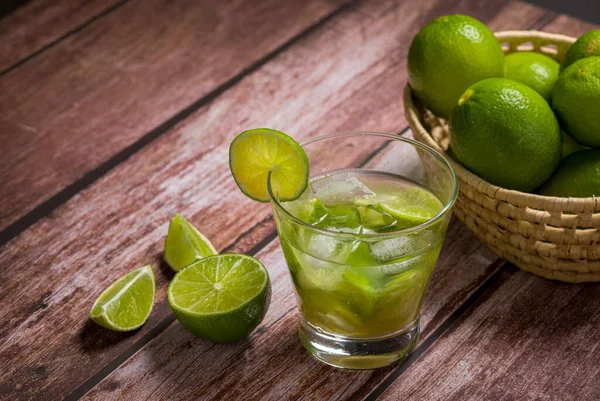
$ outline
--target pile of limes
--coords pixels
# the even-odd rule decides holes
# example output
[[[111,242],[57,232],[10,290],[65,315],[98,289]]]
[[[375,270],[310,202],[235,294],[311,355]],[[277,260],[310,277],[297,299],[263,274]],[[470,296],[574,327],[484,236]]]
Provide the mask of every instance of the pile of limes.
[[[567,197],[583,197],[600,196],[600,151],[588,148],[600,148],[600,30],[589,31],[569,47],[561,64],[549,56],[534,52],[517,52],[505,56],[499,42],[487,26],[474,18],[463,15],[451,15],[438,18],[421,30],[412,41],[408,56],[409,82],[414,92],[428,109],[438,116],[449,120],[451,155],[467,168],[490,183],[510,189],[528,192],[538,191],[543,195]]]

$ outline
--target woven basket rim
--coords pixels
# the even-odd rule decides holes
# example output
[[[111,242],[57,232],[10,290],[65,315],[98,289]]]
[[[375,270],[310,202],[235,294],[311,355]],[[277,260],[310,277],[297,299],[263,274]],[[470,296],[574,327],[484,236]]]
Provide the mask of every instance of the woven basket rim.
[[[404,92],[404,107],[407,120],[412,129],[416,129],[427,145],[432,147],[447,158],[455,170],[458,177],[469,185],[493,198],[509,202],[520,207],[524,207],[533,205],[537,208],[555,212],[578,210],[596,211],[600,210],[600,197],[576,198],[565,198],[541,195],[512,190],[497,186],[486,181],[464,167],[449,155],[433,138],[430,133],[421,122],[421,115],[413,100],[413,90],[407,82]],[[566,35],[549,33],[538,31],[523,31],[513,30],[494,33],[499,40],[524,39],[540,39],[544,41],[569,44],[575,41],[575,38]]]

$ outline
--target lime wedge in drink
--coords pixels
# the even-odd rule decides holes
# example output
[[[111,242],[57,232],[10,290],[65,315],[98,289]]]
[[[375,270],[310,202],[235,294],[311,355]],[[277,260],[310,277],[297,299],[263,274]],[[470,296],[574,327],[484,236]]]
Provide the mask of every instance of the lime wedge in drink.
[[[227,343],[243,339],[261,322],[267,311],[271,295],[271,288],[268,273],[261,262],[249,256],[236,254],[222,254],[198,260],[177,273],[168,287],[168,301],[176,317],[184,327],[200,338],[216,342]]]
[[[168,233],[165,242],[164,259],[173,270],[177,271],[197,260],[209,256],[215,255],[218,253],[209,240],[203,235],[190,223],[180,215],[176,214],[170,222]]]
[[[149,316],[153,307],[155,292],[155,278],[152,269],[150,265],[146,265],[130,273],[119,279],[109,286],[99,297],[93,305],[90,314],[91,319],[98,324],[108,329],[121,332],[134,330],[142,326]]]
[[[294,201],[285,203],[285,209],[295,217],[309,224],[319,224],[330,212],[320,199],[316,198],[305,199],[301,198]]]
[[[373,311],[374,304],[378,294],[376,283],[370,280],[363,274],[352,267],[347,267],[342,274],[343,279],[339,286],[340,293],[344,294],[347,298],[347,304],[358,316],[369,316]]]
[[[300,145],[291,137],[281,132],[265,128],[259,128],[242,132],[232,141],[229,151],[229,163],[234,180],[242,192],[252,199],[262,202],[269,202],[267,186],[269,174],[271,175],[272,190],[280,201],[288,201],[296,199],[305,191],[308,182],[309,164],[306,154]]]
[[[382,213],[374,209],[370,206],[358,206],[357,210],[359,214],[361,223],[365,228],[372,230],[379,230],[391,227],[396,223],[396,220],[390,215],[386,213]]]
[[[389,195],[374,196],[366,199],[360,199],[355,202],[359,205],[370,206],[375,210],[392,216],[397,221],[393,228],[398,230],[416,226],[422,224],[436,216],[442,210],[443,206],[439,199],[431,193],[425,190],[418,188],[411,188],[404,191]]]

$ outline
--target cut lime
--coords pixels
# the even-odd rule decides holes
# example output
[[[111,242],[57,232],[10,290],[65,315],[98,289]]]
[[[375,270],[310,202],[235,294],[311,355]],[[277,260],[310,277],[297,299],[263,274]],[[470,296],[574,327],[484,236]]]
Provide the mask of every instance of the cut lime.
[[[190,223],[185,218],[177,213],[170,222],[168,233],[165,242],[164,259],[173,270],[177,271],[197,260],[205,257],[215,255],[218,253],[209,240],[203,235]]]
[[[222,254],[205,258],[195,262],[177,273],[168,287],[168,301],[175,315],[181,324],[198,337],[215,342],[227,343],[243,339],[261,322],[266,313],[270,301],[271,289],[268,273],[261,262],[249,256],[236,254]]]
[[[365,206],[369,205],[375,210],[389,215],[396,219],[395,229],[404,229],[416,226],[422,224],[436,216],[442,210],[443,206],[437,197],[424,189],[412,188],[403,192],[392,195],[373,196],[369,198],[356,200],[356,203]]]
[[[386,213],[382,213],[374,209],[370,206],[359,206],[357,208],[360,218],[362,224],[365,228],[373,230],[379,230],[391,227],[393,227],[396,221],[392,216]]]
[[[288,201],[296,199],[303,193],[307,186],[309,171],[308,157],[300,145],[291,137],[281,132],[265,128],[259,128],[242,132],[232,141],[229,151],[229,163],[234,180],[242,192],[252,199],[262,202],[269,202],[269,197],[267,187],[268,178],[270,173],[273,193],[277,196],[279,201]]]
[[[149,316],[153,307],[155,292],[155,279],[151,265],[146,265],[128,274],[111,284],[98,298],[93,305],[90,314],[91,319],[98,324],[108,329],[121,332],[134,330],[142,326]]]
[[[330,212],[320,199],[317,198],[303,199],[302,198],[285,204],[285,209],[295,217],[309,224],[316,224],[321,222]]]

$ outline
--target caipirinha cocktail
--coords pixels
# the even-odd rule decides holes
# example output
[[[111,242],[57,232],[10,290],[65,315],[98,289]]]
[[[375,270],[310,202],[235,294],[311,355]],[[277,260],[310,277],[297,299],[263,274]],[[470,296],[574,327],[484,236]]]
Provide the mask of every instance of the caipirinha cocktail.
[[[400,176],[371,170],[342,170],[311,178],[306,192],[299,199],[281,204],[288,212],[310,226],[310,228],[278,214],[281,243],[294,283],[302,316],[308,324],[327,334],[358,338],[382,337],[400,331],[416,319],[441,247],[444,229],[435,225],[422,232],[398,236],[385,237],[385,233],[392,233],[422,224],[439,213],[444,206],[436,196],[426,189]],[[351,235],[330,234],[326,231]],[[379,238],[371,234],[383,234]]]

